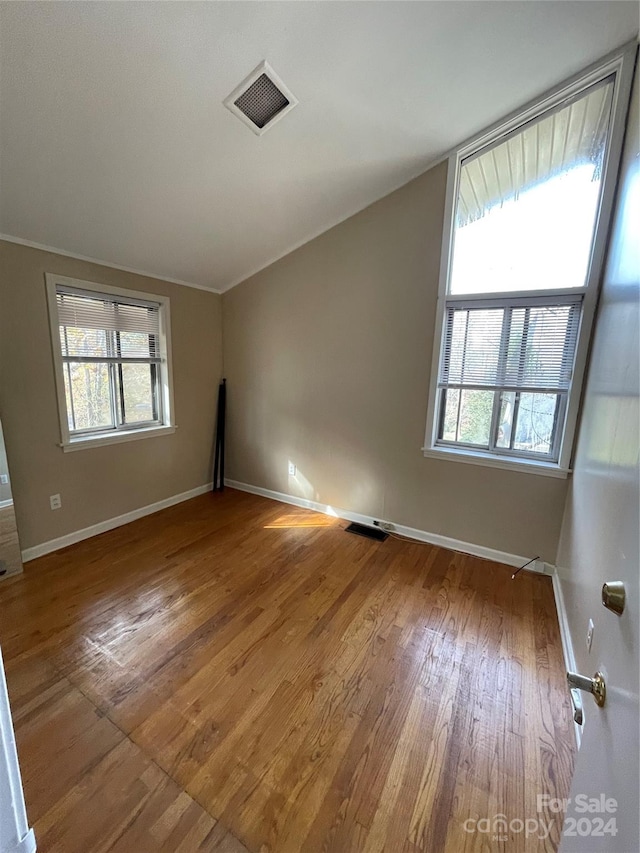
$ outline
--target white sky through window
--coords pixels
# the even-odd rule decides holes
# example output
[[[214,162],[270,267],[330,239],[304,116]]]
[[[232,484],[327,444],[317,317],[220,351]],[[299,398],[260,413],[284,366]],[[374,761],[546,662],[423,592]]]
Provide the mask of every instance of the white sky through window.
[[[487,211],[484,216],[455,229],[450,286],[451,294],[474,294],[523,290],[544,290],[554,288],[583,287],[585,283],[601,183],[599,177],[594,179],[595,165],[589,163],[578,166],[533,187],[517,197],[496,205]]]

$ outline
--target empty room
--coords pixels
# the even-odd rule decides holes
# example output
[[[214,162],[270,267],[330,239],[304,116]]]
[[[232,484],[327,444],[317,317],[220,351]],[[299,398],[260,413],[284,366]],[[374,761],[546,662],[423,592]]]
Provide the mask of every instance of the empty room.
[[[639,853],[640,537],[640,97],[637,2],[561,0],[159,2],[0,1],[0,853]]]

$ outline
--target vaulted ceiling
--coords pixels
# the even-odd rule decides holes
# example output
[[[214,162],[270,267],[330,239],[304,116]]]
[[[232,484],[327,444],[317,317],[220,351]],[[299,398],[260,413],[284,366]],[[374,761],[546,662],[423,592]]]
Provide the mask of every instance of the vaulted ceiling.
[[[0,233],[161,277],[222,291],[416,176],[452,147],[637,34],[636,2],[571,2],[85,2],[0,2]],[[262,136],[256,136],[223,106],[223,101],[262,60],[267,60],[300,103]]]

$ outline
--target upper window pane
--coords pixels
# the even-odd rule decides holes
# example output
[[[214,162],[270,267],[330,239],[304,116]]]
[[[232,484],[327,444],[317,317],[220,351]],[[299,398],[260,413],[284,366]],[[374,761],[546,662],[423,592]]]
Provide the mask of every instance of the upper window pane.
[[[603,167],[608,138],[613,91],[613,77],[586,90],[581,96],[529,123],[503,141],[463,161],[460,170],[449,289],[451,294],[463,294],[539,290],[585,286],[599,199]]]

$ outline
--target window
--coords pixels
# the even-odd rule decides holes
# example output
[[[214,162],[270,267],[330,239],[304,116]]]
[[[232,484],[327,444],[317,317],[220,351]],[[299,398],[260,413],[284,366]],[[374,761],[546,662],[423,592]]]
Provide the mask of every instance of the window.
[[[463,461],[565,475],[570,462],[572,439],[619,156],[633,62],[630,52],[623,51],[604,65],[456,153],[449,162],[448,205],[450,220],[445,232],[425,455],[445,455]]]
[[[528,455],[543,459],[557,459],[558,441],[565,413],[573,366],[580,319],[580,300],[560,298],[556,300],[539,299],[515,300],[481,306],[472,301],[447,307],[443,354],[438,385],[441,400],[439,410],[438,441],[445,444],[479,448],[510,455]]]
[[[60,413],[63,449],[71,449],[148,436],[172,429],[170,417],[170,366],[168,358],[168,299],[147,294],[101,287],[93,284],[47,275],[53,347]]]

